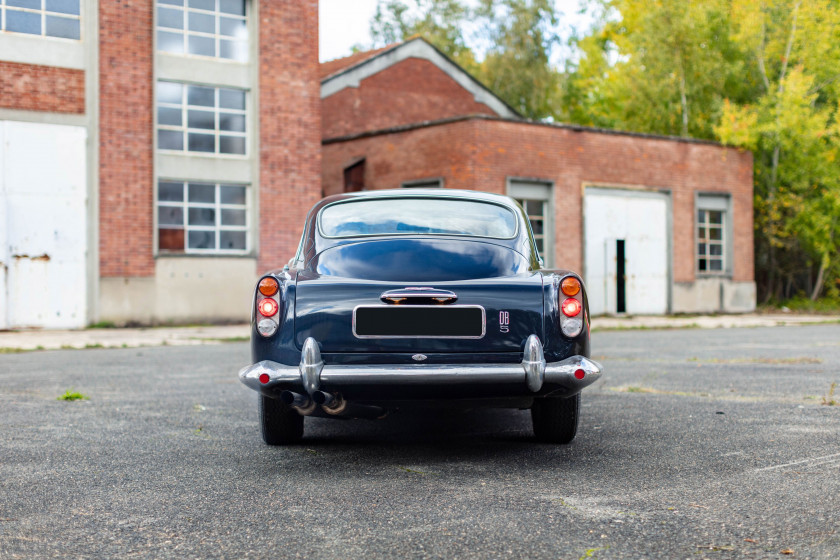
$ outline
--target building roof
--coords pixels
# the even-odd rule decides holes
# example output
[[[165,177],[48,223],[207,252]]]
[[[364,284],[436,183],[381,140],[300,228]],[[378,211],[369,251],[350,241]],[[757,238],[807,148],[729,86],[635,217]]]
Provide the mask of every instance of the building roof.
[[[348,87],[359,87],[361,81],[390,67],[408,58],[424,59],[434,64],[462,87],[474,95],[475,100],[486,105],[500,117],[509,118],[523,118],[519,113],[465,70],[422,37],[415,37],[406,41],[389,45],[380,49],[357,53],[350,56],[322,63],[320,68],[321,84],[321,99],[326,98]]]
[[[367,51],[353,53],[352,55],[320,63],[319,78],[323,81],[333,75],[356,66],[380,53],[390,49],[398,44],[393,44],[381,48]]]
[[[524,126],[537,126],[570,130],[576,132],[585,132],[660,140],[694,144],[708,145],[726,148],[728,147],[716,141],[710,140],[617,130],[563,123],[539,121],[519,118],[514,119],[482,114],[470,114],[429,121],[408,124],[350,134],[342,136],[322,139],[322,145],[332,144],[351,141],[363,138],[391,134],[397,134],[419,129],[441,126],[461,122],[482,120],[486,121],[515,123]]]

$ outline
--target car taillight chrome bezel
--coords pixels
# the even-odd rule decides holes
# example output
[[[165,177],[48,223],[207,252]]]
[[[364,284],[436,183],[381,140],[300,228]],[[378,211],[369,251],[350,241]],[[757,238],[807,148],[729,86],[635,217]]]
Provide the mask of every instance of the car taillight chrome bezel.
[[[582,282],[576,275],[566,275],[560,279],[557,285],[558,312],[560,327],[562,334],[568,338],[574,338],[580,335],[584,328],[585,316],[586,311],[584,307]]]
[[[279,329],[279,323],[282,319],[284,311],[281,286],[277,279],[271,276],[266,276],[259,280],[255,293],[253,315],[253,319],[257,333],[263,337],[267,338],[273,336]],[[266,302],[273,301],[273,305]]]

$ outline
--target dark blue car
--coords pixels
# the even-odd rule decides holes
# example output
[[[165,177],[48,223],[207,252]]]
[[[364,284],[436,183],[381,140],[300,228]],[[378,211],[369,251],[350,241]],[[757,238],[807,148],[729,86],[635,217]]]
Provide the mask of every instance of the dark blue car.
[[[536,438],[545,442],[568,443],[576,436],[582,389],[600,378],[601,366],[590,359],[589,312],[581,277],[567,270],[543,270],[526,214],[510,197],[472,191],[403,189],[338,195],[321,200],[309,213],[298,252],[288,265],[263,276],[256,287],[252,310],[252,364],[239,371],[240,381],[259,392],[259,413],[263,440],[272,445],[294,443],[303,436],[304,416],[378,418],[403,407],[447,404],[468,408],[480,406],[530,409]]]

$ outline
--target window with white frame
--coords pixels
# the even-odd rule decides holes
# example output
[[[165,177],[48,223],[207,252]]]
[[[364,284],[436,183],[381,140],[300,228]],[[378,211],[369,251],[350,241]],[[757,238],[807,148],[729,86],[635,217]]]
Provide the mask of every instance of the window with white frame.
[[[246,90],[193,85],[175,82],[159,81],[157,85],[157,129],[158,149],[204,153],[242,155],[246,154]]]
[[[157,0],[157,47],[159,51],[176,54],[186,54],[220,58],[243,62],[248,61],[248,35],[245,0]]]
[[[160,253],[246,253],[250,250],[248,230],[249,193],[247,185],[222,184],[188,181],[162,180],[158,181],[157,203],[158,217],[158,248]]]
[[[547,268],[553,266],[554,238],[552,199],[553,187],[552,183],[544,181],[508,178],[507,194],[516,200],[523,208],[530,222],[534,240],[538,253],[544,261]]]
[[[727,218],[728,210],[728,197],[722,196],[701,196],[697,200],[697,227],[696,231],[697,247],[697,271],[701,274],[724,274],[727,269],[726,255],[727,251],[729,223]]]
[[[0,20],[3,31],[79,40],[81,36],[80,11],[80,0],[0,0]]]

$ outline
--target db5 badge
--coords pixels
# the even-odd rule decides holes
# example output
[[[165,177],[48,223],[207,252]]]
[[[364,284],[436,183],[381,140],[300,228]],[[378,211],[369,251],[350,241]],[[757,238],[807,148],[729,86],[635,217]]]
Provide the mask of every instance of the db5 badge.
[[[509,316],[509,312],[505,311],[499,311],[499,317],[500,333],[509,333],[510,329],[509,325],[510,321]]]

